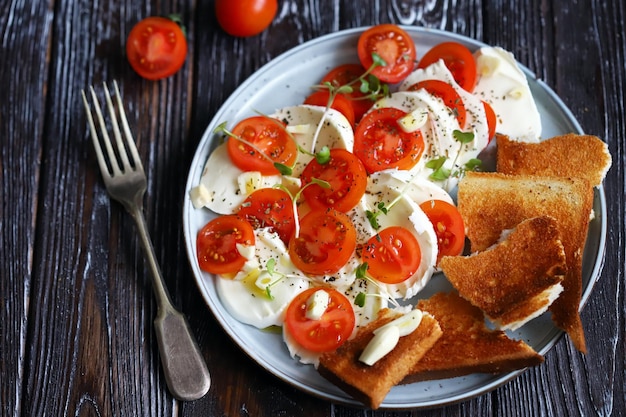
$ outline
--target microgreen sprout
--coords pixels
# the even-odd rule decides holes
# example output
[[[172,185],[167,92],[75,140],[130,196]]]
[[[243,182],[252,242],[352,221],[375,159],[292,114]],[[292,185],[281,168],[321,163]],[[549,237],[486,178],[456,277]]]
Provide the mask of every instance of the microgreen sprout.
[[[440,156],[430,160],[424,166],[433,170],[429,177],[434,180],[441,181],[445,181],[452,177],[460,178],[468,171],[476,171],[481,167],[482,163],[481,159],[473,158],[469,159],[462,167],[454,171],[444,166],[445,162],[449,159],[445,156]],[[475,137],[474,132],[463,132],[459,130],[453,130],[453,138],[459,143],[459,151],[456,155],[454,160],[452,166],[455,167],[464,145],[473,141]]]
[[[299,145],[298,146],[298,150],[302,153],[310,156],[315,158],[317,162],[321,165],[323,165],[329,162],[330,160],[330,150],[328,146],[324,146],[316,153],[312,153],[303,148]]]
[[[355,297],[354,304],[360,307],[363,307],[367,296],[385,298],[390,302],[396,307],[400,307],[400,305],[374,278],[368,275],[367,271],[369,267],[366,262],[359,265],[355,271],[355,275],[357,279],[362,279],[373,284],[380,290],[382,294],[377,294],[365,293],[361,292]]]
[[[295,236],[298,237],[300,229],[299,221],[297,213],[297,201],[299,200],[304,189],[314,184],[318,185],[325,189],[331,188],[330,184],[326,181],[313,177],[311,178],[311,182],[301,187],[299,191],[294,195],[287,187],[282,184],[279,184],[274,187],[281,189],[287,193],[290,197],[292,201],[293,211],[294,215],[295,229]]]

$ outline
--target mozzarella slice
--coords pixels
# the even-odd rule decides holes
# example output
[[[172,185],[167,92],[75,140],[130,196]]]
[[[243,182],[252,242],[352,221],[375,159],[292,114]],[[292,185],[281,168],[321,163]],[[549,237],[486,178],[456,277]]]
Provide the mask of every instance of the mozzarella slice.
[[[513,54],[499,47],[482,47],[474,53],[477,63],[478,81],[472,94],[486,101],[492,106],[497,118],[497,132],[508,136],[513,140],[536,142],[540,140],[542,128],[540,116],[526,77],[515,59]]]

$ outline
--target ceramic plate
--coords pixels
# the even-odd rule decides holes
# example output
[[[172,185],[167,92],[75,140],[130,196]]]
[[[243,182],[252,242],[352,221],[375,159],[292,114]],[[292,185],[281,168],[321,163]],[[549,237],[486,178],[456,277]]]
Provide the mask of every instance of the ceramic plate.
[[[362,405],[321,377],[312,366],[299,364],[290,357],[280,335],[261,331],[237,321],[222,306],[214,284],[215,277],[200,270],[196,258],[196,233],[216,215],[207,209],[195,210],[189,199],[189,191],[199,183],[206,160],[220,140],[212,130],[226,120],[230,125],[259,111],[267,115],[279,108],[300,103],[311,92],[310,87],[316,83],[331,69],[343,63],[358,62],[356,46],[359,35],[364,29],[358,28],[327,35],[307,42],[281,55],[260,69],[242,84],[224,103],[208,126],[200,142],[191,165],[185,192],[183,222],[187,253],[195,279],[202,294],[214,316],[237,345],[262,367],[277,377],[310,394],[333,402],[356,406]],[[522,371],[498,375],[476,374],[457,378],[422,382],[394,387],[380,407],[390,409],[429,408],[466,400],[492,390],[519,375]],[[553,91],[524,67],[542,119],[544,138],[568,132],[583,133],[575,118]],[[591,223],[584,255],[582,307],[601,271],[604,255],[606,228],[606,209],[604,191],[600,188],[595,191],[594,206],[595,216]],[[557,341],[563,333],[553,325],[549,316],[544,314],[510,335],[522,339],[544,355]],[[463,43],[473,50],[485,45],[476,41],[451,33],[415,27],[403,27],[415,40],[419,56],[435,44],[451,40]],[[449,283],[441,276],[435,276],[419,296],[425,298],[437,291],[450,289]]]

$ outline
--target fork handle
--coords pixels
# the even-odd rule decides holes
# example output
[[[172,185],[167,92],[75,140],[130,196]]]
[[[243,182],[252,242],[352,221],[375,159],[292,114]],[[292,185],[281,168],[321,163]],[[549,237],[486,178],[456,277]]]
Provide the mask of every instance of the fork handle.
[[[179,400],[188,401],[196,400],[204,396],[210,388],[210,375],[203,357],[190,329],[186,318],[173,306],[159,266],[156,259],[153,246],[148,233],[145,219],[141,204],[133,207],[126,207],[135,221],[139,234],[143,250],[151,273],[153,289],[157,300],[158,310],[154,323],[161,360],[167,385],[173,396]]]

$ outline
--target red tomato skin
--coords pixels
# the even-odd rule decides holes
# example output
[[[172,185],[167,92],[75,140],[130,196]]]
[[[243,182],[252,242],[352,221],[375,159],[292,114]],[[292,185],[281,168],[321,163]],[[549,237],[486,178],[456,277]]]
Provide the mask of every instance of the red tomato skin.
[[[362,258],[369,266],[368,271],[371,276],[382,282],[389,284],[394,284],[402,282],[409,278],[418,270],[421,260],[421,249],[419,243],[415,237],[408,229],[398,226],[393,226],[384,229],[374,236],[369,239],[362,249]]]
[[[336,94],[330,107],[338,111],[344,115],[352,127],[355,123],[355,118],[353,106],[347,98],[340,94]],[[303,104],[313,105],[327,107],[329,102],[330,92],[327,90],[321,90],[313,93],[304,100]]]
[[[386,66],[378,66],[370,72],[382,81],[388,83],[398,83],[408,76],[413,70],[415,65],[416,53],[415,45],[410,35],[398,26],[393,24],[382,24],[371,27],[361,34],[358,42],[357,49],[360,62],[364,68],[370,68],[373,62],[371,54],[375,51],[386,62]]]
[[[408,113],[394,108],[382,108],[373,110],[367,113],[355,129],[354,154],[363,162],[368,174],[390,168],[395,168],[407,170],[416,165],[424,150],[424,141],[420,130],[410,133],[403,132],[396,121]]]
[[[261,156],[257,150],[250,147],[246,144],[234,137],[230,137],[227,142],[228,153],[233,163],[244,171],[258,171],[264,175],[278,175],[279,172],[274,165],[274,161],[289,166],[295,162],[298,150],[294,141],[287,133],[282,122],[263,116],[253,116],[239,122],[231,131],[234,135],[260,147],[273,162]],[[267,145],[267,149],[262,145]]]
[[[331,149],[330,154],[330,160],[325,164],[319,164],[315,159],[311,160],[302,173],[301,178],[303,187],[311,182],[313,177],[330,183],[330,188],[326,189],[317,184],[312,184],[303,189],[302,193],[309,204],[313,209],[333,208],[344,213],[355,207],[365,192],[367,185],[367,172],[362,162],[352,153],[344,149]]]
[[[187,52],[187,41],[181,27],[171,19],[153,16],[143,19],[134,26],[128,36],[126,46],[126,54],[130,65],[141,77],[151,80],[157,80],[171,76],[179,70],[184,63]]]
[[[322,83],[327,82],[331,83],[336,88],[346,85],[350,85],[353,91],[345,96],[348,97],[353,109],[355,123],[360,121],[362,117],[372,106],[374,101],[370,99],[364,98],[365,94],[360,91],[360,82],[353,82],[366,72],[361,64],[350,63],[340,65],[334,68],[325,75],[322,79]]]
[[[241,218],[247,221],[255,229],[268,227],[277,233],[283,242],[287,245],[295,227],[295,221],[292,201],[288,193],[282,190],[273,188],[265,188],[254,191],[250,196],[249,195],[240,207],[238,214]]]
[[[458,210],[454,205],[442,200],[428,200],[419,205],[433,225],[437,238],[439,247],[437,262],[444,256],[453,256],[460,255],[463,251],[465,244],[465,228],[463,220]]]
[[[265,30],[272,22],[278,10],[278,4],[277,0],[216,0],[215,5],[215,11],[218,22],[224,31],[230,35],[238,37],[249,37],[257,35]]]
[[[236,244],[254,245],[255,241],[254,233],[252,227],[245,221],[235,215],[227,215],[218,217],[207,223],[198,233],[196,243],[197,248],[196,250],[200,268],[207,272],[215,274],[233,274],[239,271],[243,266],[246,260],[237,250]]]
[[[485,109],[486,117],[488,125],[489,139],[489,143],[495,135],[497,127],[497,117],[491,105],[485,101],[483,101],[484,109]]]
[[[331,288],[323,288],[329,295],[330,303],[324,315],[318,320],[311,320],[306,318],[306,302],[312,294],[322,288],[311,288],[302,292],[291,302],[286,311],[285,318],[285,326],[290,335],[304,348],[317,353],[334,351],[348,340],[355,328],[355,314],[350,302],[343,294]]]
[[[317,275],[325,275],[335,273],[345,265],[355,251],[356,245],[356,231],[350,219],[346,214],[333,209],[313,210],[304,216],[300,221],[300,230],[299,235],[294,234],[290,240],[288,248],[291,259],[294,265],[306,274]]]
[[[467,91],[472,92],[475,86],[477,73],[475,60],[470,50],[459,42],[444,42],[436,45],[427,52],[418,63],[417,68],[424,68],[437,61],[442,58],[446,65],[459,85]]]

